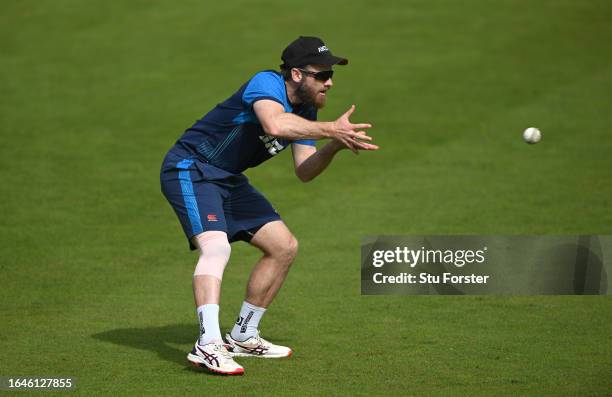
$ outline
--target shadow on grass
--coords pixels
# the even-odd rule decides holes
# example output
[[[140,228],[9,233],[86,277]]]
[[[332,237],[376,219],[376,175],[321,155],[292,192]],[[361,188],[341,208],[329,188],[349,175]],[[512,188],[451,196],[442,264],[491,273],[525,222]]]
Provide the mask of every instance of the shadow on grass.
[[[190,344],[194,342],[194,337],[198,332],[198,328],[192,324],[177,324],[160,327],[132,328],[120,328],[91,335],[94,339],[119,345],[157,353],[161,359],[177,364],[183,367],[187,370],[200,372],[202,371],[188,364],[186,359],[187,351],[181,350],[173,347],[168,344]]]

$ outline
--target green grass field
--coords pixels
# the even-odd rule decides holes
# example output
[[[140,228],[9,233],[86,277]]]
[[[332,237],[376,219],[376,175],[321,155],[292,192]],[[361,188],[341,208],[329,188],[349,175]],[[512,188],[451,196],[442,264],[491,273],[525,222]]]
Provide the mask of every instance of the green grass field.
[[[365,234],[612,234],[612,4],[608,1],[542,0],[254,2],[21,0],[0,4],[0,179],[0,376],[76,376],[76,394],[253,396],[492,395],[611,395],[612,383],[612,301],[609,296],[497,296],[360,296],[360,243]],[[190,368],[184,359],[198,332],[190,284],[196,256],[188,251],[180,226],[159,190],[159,166],[166,151],[191,123],[233,92],[256,71],[278,67],[281,49],[300,34],[321,35],[334,53],[350,58],[350,66],[338,68],[322,119],[334,119],[355,102],[354,120],[371,122],[380,151],[356,156],[342,152],[328,171],[313,183],[303,184],[294,176],[289,152],[247,173],[253,184],[269,197],[299,240],[300,252],[286,284],[261,323],[266,338],[294,347],[295,356],[286,360],[243,360],[245,377],[218,377]],[[245,244],[236,244],[224,278],[221,317],[223,331],[231,327],[243,298],[244,285],[258,253]],[[521,142],[521,132],[531,125],[541,128],[544,140],[534,147]]]

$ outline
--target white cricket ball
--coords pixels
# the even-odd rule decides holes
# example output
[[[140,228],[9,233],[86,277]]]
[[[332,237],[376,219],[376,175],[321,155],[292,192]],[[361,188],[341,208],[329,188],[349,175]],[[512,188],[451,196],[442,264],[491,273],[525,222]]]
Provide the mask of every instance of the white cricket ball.
[[[540,141],[542,136],[540,131],[539,129],[534,127],[531,127],[526,129],[523,133],[523,137],[524,141],[530,144],[534,144],[539,142]]]

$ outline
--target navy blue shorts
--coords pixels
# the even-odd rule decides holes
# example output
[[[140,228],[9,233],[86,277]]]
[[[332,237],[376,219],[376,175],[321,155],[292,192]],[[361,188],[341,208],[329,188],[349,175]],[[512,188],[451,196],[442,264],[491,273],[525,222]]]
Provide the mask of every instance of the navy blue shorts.
[[[192,250],[197,249],[191,242],[191,237],[206,231],[222,231],[227,233],[230,242],[241,240],[249,241],[253,231],[269,222],[282,219],[264,196],[251,186],[246,176],[242,174],[233,174],[210,165],[194,158],[184,158],[171,152],[164,159],[160,175],[162,191],[177,215],[179,219]]]

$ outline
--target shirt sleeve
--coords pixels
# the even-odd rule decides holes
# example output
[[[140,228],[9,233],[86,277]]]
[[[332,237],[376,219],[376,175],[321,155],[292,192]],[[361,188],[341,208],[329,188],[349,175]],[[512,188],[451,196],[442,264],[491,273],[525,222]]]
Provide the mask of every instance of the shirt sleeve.
[[[294,143],[292,144],[298,144],[312,146],[316,146],[316,142],[313,140],[297,140],[292,142]]]
[[[265,99],[273,100],[285,107],[285,100],[286,96],[284,87],[284,83],[281,78],[270,72],[260,72],[253,77],[248,83],[242,96],[243,104],[247,107],[251,107],[255,101]]]

